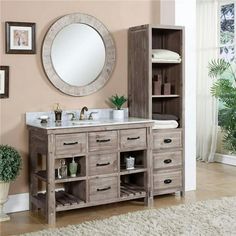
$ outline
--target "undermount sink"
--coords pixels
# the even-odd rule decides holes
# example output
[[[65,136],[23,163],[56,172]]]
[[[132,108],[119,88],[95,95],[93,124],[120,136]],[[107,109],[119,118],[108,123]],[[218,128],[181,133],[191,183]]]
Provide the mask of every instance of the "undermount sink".
[[[72,124],[75,125],[84,125],[97,124],[101,122],[97,120],[78,120],[76,121],[72,121]]]

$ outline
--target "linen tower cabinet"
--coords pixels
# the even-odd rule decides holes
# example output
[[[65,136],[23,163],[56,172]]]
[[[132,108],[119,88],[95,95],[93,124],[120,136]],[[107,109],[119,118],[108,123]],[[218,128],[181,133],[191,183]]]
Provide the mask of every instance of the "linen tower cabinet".
[[[175,119],[178,123],[178,127],[173,129],[169,128],[159,129],[153,128],[153,148],[151,181],[153,188],[152,196],[179,192],[184,195],[184,28],[177,26],[162,26],[142,25],[134,27],[128,29],[128,86],[129,108],[130,116],[160,120],[164,119],[169,120]],[[165,54],[162,60],[154,60],[153,55],[154,51],[158,51]],[[172,60],[168,55],[179,55],[179,60]],[[165,53],[169,54],[166,56]]]

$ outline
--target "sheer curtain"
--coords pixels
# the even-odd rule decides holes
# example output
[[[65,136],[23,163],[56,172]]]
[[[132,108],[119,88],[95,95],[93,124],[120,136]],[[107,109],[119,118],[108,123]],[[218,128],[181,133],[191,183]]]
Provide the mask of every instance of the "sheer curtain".
[[[218,115],[217,102],[215,98],[213,98],[210,92],[210,89],[213,83],[213,79],[208,76],[208,63],[213,59],[217,58],[218,54],[218,33],[218,27],[217,23],[218,19],[218,9],[217,0],[197,0],[197,159],[205,161],[210,162],[214,161],[214,156],[216,148],[217,139],[218,121]]]

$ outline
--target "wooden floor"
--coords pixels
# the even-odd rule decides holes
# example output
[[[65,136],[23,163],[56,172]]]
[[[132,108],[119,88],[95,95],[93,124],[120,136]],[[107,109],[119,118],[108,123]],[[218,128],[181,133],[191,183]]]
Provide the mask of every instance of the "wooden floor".
[[[166,207],[183,203],[195,202],[195,201],[219,198],[226,196],[236,196],[236,167],[215,163],[208,164],[199,162],[197,164],[197,191],[186,192],[186,197],[181,199],[179,195],[166,195],[158,197],[155,197],[154,206],[156,208]],[[128,201],[130,202],[125,202],[106,205],[71,211],[63,212],[59,213],[57,219],[57,227],[65,226],[69,224],[77,224],[86,221],[106,218],[112,216],[139,210],[147,209],[142,202],[138,202]],[[49,227],[39,215],[34,215],[27,211],[18,213],[10,214],[11,220],[7,222],[0,223],[0,234],[1,236],[17,234],[45,229]]]

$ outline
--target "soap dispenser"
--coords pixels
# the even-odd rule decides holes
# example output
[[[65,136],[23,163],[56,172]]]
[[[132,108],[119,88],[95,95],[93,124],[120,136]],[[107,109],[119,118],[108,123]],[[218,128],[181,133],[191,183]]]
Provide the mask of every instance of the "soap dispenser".
[[[62,117],[62,111],[58,102],[56,105],[56,108],[54,110],[55,116],[55,120],[56,122],[60,122]]]
[[[78,165],[79,164],[75,162],[74,157],[73,157],[72,161],[69,165],[70,177],[76,177]]]

